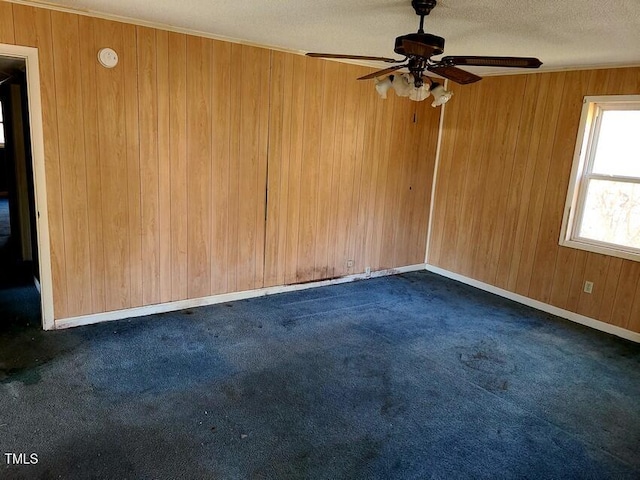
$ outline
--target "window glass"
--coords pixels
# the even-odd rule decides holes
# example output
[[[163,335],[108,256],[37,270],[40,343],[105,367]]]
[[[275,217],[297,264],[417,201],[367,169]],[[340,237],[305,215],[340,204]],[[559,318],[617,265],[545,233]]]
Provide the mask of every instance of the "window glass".
[[[576,146],[571,177],[563,220],[560,244],[566,246],[617,257],[640,261],[640,95],[585,97]]]
[[[640,177],[640,110],[602,110],[601,122],[597,140],[597,144],[594,158],[593,173],[605,175],[630,176]]]
[[[579,236],[607,243],[640,249],[640,184],[614,181],[593,179],[589,183],[587,191],[582,220],[580,227]]]

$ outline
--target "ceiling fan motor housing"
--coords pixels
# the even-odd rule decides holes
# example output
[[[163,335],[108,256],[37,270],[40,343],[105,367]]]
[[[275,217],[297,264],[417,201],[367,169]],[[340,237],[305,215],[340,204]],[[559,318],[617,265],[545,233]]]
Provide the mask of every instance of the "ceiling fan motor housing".
[[[401,36],[400,36],[395,39],[395,46],[394,51],[398,54],[404,56],[409,56],[405,51],[403,45],[403,41],[407,40],[423,44],[424,45],[430,47],[434,52],[430,55],[436,56],[442,54],[444,50],[445,39],[438,36],[426,33],[413,33]]]
[[[436,6],[437,2],[436,0],[412,0],[411,4],[415,11],[417,15],[424,16],[429,15],[430,11]]]
[[[418,32],[400,36],[395,39],[394,53],[404,57],[403,61],[390,58],[369,56],[338,54],[307,53],[308,56],[324,58],[384,61],[395,65],[361,76],[357,80],[364,80],[386,76],[400,69],[407,68],[414,79],[414,87],[419,88],[423,83],[423,75],[426,70],[462,85],[480,81],[481,77],[465,70],[458,68],[459,65],[497,67],[528,68],[538,68],[543,64],[537,58],[529,57],[464,56],[448,56],[435,61],[432,57],[444,54],[445,38],[424,32],[424,22],[425,18],[437,4],[437,0],[411,0],[411,4],[416,13],[420,18]]]

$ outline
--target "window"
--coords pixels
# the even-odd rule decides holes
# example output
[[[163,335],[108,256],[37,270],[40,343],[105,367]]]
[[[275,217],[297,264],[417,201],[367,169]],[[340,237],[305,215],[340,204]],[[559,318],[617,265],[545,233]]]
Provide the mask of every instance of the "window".
[[[2,107],[2,103],[0,101],[0,148],[5,146],[5,135],[3,117]]]
[[[625,96],[585,97],[562,228],[560,244],[571,247],[640,261],[640,95]]]

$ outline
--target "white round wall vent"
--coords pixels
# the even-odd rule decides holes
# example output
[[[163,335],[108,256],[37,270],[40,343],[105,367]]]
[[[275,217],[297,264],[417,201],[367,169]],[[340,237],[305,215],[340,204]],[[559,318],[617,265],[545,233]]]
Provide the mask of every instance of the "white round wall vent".
[[[109,48],[102,48],[98,53],[98,59],[101,65],[107,68],[112,68],[116,66],[118,62],[118,55],[113,49]]]

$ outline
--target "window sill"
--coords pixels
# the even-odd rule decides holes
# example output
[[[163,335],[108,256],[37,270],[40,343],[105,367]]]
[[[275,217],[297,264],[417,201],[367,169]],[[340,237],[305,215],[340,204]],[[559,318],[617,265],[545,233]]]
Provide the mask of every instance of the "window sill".
[[[563,247],[573,248],[593,253],[611,256],[634,261],[640,261],[640,253],[637,253],[625,250],[604,244],[598,243],[598,244],[572,239],[561,239],[559,243]]]

